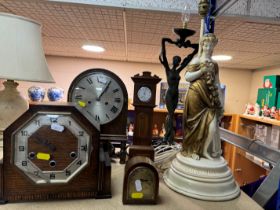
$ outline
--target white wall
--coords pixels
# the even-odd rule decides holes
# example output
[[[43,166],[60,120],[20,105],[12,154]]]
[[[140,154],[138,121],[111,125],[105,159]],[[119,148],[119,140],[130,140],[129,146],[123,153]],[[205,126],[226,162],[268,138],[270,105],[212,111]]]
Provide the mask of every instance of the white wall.
[[[104,68],[115,72],[124,82],[127,88],[129,98],[132,99],[133,95],[133,84],[131,77],[136,74],[145,71],[150,71],[162,78],[162,81],[167,81],[163,67],[159,64],[154,64],[130,62],[113,61],[88,59],[52,56],[47,56],[47,61],[51,72],[56,82],[55,84],[42,84],[27,82],[20,82],[20,90],[27,98],[27,89],[33,85],[38,85],[47,88],[54,86],[63,88],[65,92],[63,101],[67,101],[67,91],[72,81],[77,75],[86,70],[92,68]],[[248,101],[250,93],[251,82],[252,76],[252,72],[247,70],[225,69],[220,69],[220,82],[226,85],[226,96],[225,111],[228,113],[243,113],[245,105]],[[158,84],[157,97],[157,105],[159,102],[159,90],[160,86]],[[184,72],[181,73],[181,81],[184,82]]]

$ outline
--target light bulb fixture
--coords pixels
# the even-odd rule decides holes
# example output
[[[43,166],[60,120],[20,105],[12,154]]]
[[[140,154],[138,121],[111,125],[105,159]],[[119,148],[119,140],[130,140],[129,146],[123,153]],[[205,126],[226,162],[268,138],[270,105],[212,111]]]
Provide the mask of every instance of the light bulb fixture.
[[[216,56],[212,56],[212,59],[216,61],[228,61],[232,59],[232,56],[226,55],[214,55]]]
[[[181,14],[182,14],[181,19],[181,20],[183,24],[183,28],[187,28],[187,25],[190,19],[190,5],[186,2],[184,2],[183,8]]]
[[[82,46],[82,49],[86,51],[93,52],[95,52],[100,53],[105,51],[105,49],[103,47],[95,45],[90,44],[86,44]]]

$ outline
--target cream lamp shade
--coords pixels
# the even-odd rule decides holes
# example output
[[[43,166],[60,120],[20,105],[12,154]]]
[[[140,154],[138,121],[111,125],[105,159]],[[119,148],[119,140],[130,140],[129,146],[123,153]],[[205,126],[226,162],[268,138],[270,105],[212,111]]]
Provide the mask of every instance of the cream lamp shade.
[[[41,82],[54,82],[54,81],[48,69],[44,53],[42,46],[41,33],[41,25],[34,21],[26,18],[5,13],[0,13],[0,78],[12,80],[19,80]]]
[[[16,88],[18,84],[13,81],[15,80],[22,81],[45,82],[55,82],[49,71],[42,46],[41,33],[41,25],[33,20],[26,18],[6,13],[0,13],[0,79],[5,79],[9,81],[4,82],[5,89],[0,92],[0,130],[3,130],[25,111],[28,109],[28,101],[22,97]]]

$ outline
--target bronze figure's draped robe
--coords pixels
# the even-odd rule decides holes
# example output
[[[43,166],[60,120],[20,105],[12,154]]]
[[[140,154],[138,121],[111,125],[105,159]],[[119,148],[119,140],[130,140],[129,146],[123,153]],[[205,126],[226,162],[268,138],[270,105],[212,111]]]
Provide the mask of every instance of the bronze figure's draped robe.
[[[211,156],[211,154],[216,154],[220,153],[221,148],[219,136],[217,129],[218,129],[218,122],[221,116],[222,116],[223,108],[221,101],[221,91],[219,85],[219,81],[218,76],[219,72],[217,64],[212,62],[215,66],[197,79],[190,83],[190,86],[185,98],[184,118],[184,134],[183,149],[182,154],[185,156],[191,156],[192,154],[196,154],[200,157],[203,156],[203,152],[204,146],[206,139],[211,138],[211,143],[207,150]],[[198,71],[204,64],[194,64],[187,67],[187,71],[192,72]]]

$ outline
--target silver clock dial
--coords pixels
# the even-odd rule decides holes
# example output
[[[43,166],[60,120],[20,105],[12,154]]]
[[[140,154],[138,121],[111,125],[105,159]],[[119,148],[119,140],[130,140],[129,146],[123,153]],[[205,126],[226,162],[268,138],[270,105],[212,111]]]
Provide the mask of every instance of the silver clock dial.
[[[143,86],[138,90],[137,95],[140,101],[144,102],[148,102],[151,98],[152,94],[152,92],[150,88],[145,86]]]
[[[115,79],[110,76],[102,72],[98,72],[94,73],[87,74],[80,78],[74,85],[70,94],[70,101],[75,102],[76,106],[94,125],[105,124],[115,119],[120,113],[123,107],[124,101],[124,94],[119,84]]]
[[[33,117],[33,119],[28,122],[19,129],[15,134],[14,155],[14,164],[28,176],[32,180],[37,184],[54,183],[66,183],[70,180],[86,166],[88,165],[89,159],[89,152],[91,149],[90,144],[90,136],[79,124],[76,120],[72,118],[70,113],[44,113],[42,112]],[[52,138],[55,136],[67,131],[73,137],[71,141],[67,138]],[[40,129],[47,129],[51,132],[55,132],[54,135],[46,136],[40,135]],[[68,151],[64,146],[66,144],[72,144],[72,148]]]

